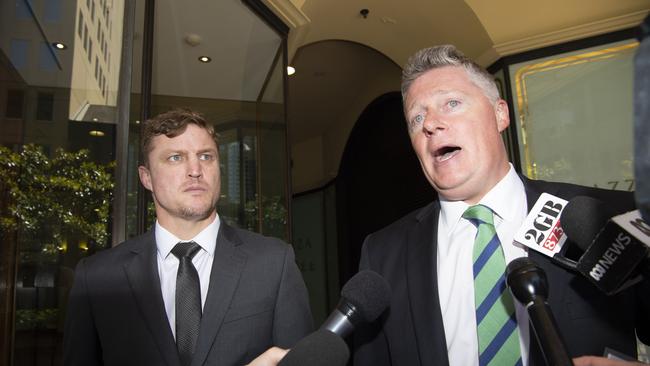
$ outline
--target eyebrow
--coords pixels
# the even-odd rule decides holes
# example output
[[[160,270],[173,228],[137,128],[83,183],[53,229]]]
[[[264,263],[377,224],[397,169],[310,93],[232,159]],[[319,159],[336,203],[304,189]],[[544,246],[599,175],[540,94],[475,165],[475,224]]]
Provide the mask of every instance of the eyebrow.
[[[174,153],[181,154],[188,154],[192,153],[192,152],[186,149],[180,148],[168,148],[163,150],[162,151],[163,154],[170,154]],[[218,153],[218,147],[217,149],[213,148],[203,148],[205,149],[200,149],[195,152],[198,154],[200,154],[208,152],[215,153],[219,154]]]
[[[213,148],[205,148],[207,149],[202,149],[197,151],[199,154],[208,152],[211,153],[217,153],[218,155],[218,147],[217,149]]]
[[[455,93],[458,93],[465,94],[457,90],[435,90],[427,94],[427,97],[431,97],[435,96],[442,95],[442,96]],[[410,111],[414,107],[414,103],[408,103],[406,106],[406,112]],[[408,96],[407,99],[408,101]]]

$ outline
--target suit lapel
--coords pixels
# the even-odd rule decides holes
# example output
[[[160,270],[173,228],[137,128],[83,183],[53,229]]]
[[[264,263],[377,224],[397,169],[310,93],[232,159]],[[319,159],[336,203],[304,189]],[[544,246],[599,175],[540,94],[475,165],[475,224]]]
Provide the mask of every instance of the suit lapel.
[[[169,326],[169,321],[166,315],[161,291],[157,265],[155,237],[153,231],[149,231],[132,250],[133,257],[129,262],[124,264],[124,269],[128,280],[142,316],[163,358],[168,366],[176,366],[180,364],[173,335]]]
[[[234,230],[221,220],[211,272],[208,292],[201,322],[200,331],[192,365],[202,365],[206,358],[219,331],[231,302],[246,262],[247,256],[239,246],[243,243]]]
[[[407,240],[407,256],[406,265],[408,290],[414,327],[419,351],[420,365],[448,365],[447,348],[438,296],[437,281],[437,228],[439,212],[439,203],[436,201],[417,216],[418,223]]]

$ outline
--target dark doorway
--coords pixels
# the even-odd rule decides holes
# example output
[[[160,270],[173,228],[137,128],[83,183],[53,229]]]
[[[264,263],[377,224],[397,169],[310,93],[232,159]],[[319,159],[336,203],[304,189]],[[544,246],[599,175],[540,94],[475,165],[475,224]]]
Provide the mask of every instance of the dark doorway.
[[[340,283],[345,283],[358,269],[361,247],[366,236],[384,227],[413,210],[425,205],[435,198],[435,192],[425,178],[410,142],[403,113],[401,97],[400,92],[391,92],[378,97],[366,107],[353,128],[344,150],[336,183],[337,201],[339,260]]]

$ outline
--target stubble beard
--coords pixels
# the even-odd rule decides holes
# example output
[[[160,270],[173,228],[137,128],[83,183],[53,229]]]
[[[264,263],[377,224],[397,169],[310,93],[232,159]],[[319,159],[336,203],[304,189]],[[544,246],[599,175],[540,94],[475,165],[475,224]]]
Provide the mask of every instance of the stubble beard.
[[[180,216],[184,219],[189,220],[203,220],[209,217],[216,209],[216,201],[211,204],[205,208],[199,209],[192,207],[181,207],[179,211]]]

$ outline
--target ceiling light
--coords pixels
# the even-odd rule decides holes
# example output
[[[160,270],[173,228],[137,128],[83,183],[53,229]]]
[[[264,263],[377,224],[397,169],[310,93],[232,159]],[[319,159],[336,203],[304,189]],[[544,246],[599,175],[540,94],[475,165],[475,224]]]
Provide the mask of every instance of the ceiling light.
[[[288,75],[292,75],[295,74],[296,71],[294,67],[290,66],[287,66],[287,73]]]
[[[89,135],[92,136],[97,137],[101,137],[105,135],[106,134],[102,131],[96,130],[91,130],[90,132],[89,130]]]
[[[207,63],[211,62],[211,58],[207,56],[200,56],[198,59],[199,61],[203,63]]]
[[[64,50],[68,47],[66,45],[60,42],[55,42],[51,44],[57,49],[60,50]]]

